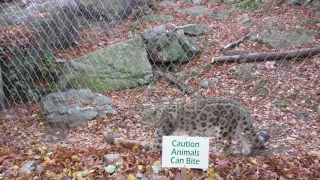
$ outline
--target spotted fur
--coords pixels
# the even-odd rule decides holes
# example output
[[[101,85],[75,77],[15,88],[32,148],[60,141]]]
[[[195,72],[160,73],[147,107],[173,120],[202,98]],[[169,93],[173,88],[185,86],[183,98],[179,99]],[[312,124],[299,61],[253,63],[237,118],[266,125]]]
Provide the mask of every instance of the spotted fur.
[[[243,106],[236,102],[229,99],[210,98],[186,103],[176,104],[158,105],[145,110],[142,114],[143,121],[155,127],[154,139],[150,147],[151,151],[161,151],[162,147],[162,136],[173,135],[203,136],[208,137],[215,137],[220,141],[226,141],[228,142],[224,149],[225,153],[230,153],[230,146],[232,139],[240,143],[242,147],[242,154],[247,155],[251,154],[253,149],[260,147],[266,142],[269,136],[265,131],[255,131],[248,112]]]

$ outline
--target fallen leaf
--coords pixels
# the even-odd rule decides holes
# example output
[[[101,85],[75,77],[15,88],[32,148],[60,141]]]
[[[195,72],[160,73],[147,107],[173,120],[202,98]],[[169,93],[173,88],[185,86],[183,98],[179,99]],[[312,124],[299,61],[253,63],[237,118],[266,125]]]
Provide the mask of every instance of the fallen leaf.
[[[133,152],[136,154],[138,154],[140,151],[138,146],[136,144],[133,148]]]
[[[142,171],[144,168],[144,166],[142,165],[138,165],[138,170]]]
[[[159,172],[161,168],[161,166],[157,164],[154,164],[152,167],[153,172],[155,173],[159,173]]]
[[[291,179],[292,177],[293,179],[293,174],[289,173],[291,174],[286,174],[287,177]]]
[[[320,150],[312,150],[307,153],[310,155],[316,156],[320,158]]]
[[[116,166],[114,165],[109,165],[106,167],[104,167],[104,170],[110,174],[115,172]]]
[[[134,175],[130,174],[129,174],[127,178],[127,180],[137,180],[137,179]]]
[[[249,162],[250,162],[256,165],[258,164],[256,159],[254,158],[249,158]]]
[[[72,155],[74,156],[71,156],[71,160],[74,162],[78,161],[79,159],[80,158],[76,155]]]

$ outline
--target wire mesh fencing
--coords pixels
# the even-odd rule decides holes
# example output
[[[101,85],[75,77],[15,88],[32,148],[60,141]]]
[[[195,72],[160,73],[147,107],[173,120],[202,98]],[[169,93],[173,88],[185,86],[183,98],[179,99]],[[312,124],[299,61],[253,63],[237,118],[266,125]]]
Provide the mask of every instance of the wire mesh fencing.
[[[216,136],[218,141],[227,146],[238,138],[232,134],[238,126],[233,126],[234,121],[244,118],[255,126],[253,135],[265,142],[268,138],[267,149],[254,149],[252,155],[283,153],[293,155],[301,151],[310,151],[320,147],[317,137],[319,133],[320,105],[320,76],[319,65],[320,42],[319,1],[299,1],[285,2],[280,0],[256,1],[250,0],[242,1],[186,0],[180,1],[138,0],[8,0],[0,2],[0,99],[2,111],[0,115],[0,152],[4,157],[13,152],[28,153],[42,158],[56,147],[72,147],[105,149],[113,146],[106,143],[106,135],[112,133],[130,140],[152,141],[154,131],[142,117],[144,111],[153,107],[158,107],[159,118],[155,116],[152,123],[156,125],[156,133],[161,129],[163,135],[170,135],[178,129],[178,135]],[[0,174],[4,177],[17,177],[8,171],[10,162],[8,158],[0,161]],[[241,153],[241,149],[236,146],[231,150],[236,153]],[[268,131],[267,138],[260,129]],[[231,105],[236,110],[228,110]],[[220,100],[204,101],[213,98]],[[206,123],[200,122],[203,118]]]

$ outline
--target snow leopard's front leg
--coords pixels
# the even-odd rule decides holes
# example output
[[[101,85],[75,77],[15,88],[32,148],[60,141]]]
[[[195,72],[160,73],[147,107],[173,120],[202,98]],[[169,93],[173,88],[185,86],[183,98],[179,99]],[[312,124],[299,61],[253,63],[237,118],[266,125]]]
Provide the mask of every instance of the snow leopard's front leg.
[[[152,152],[160,152],[162,149],[162,137],[159,137],[155,138],[151,141],[150,146],[150,147],[149,151]]]

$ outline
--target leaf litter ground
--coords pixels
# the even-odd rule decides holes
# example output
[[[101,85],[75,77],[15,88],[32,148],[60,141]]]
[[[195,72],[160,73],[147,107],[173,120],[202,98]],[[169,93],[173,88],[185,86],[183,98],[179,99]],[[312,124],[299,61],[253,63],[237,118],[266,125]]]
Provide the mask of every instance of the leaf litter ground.
[[[311,5],[294,9],[285,5],[265,7],[264,11],[250,14],[253,24],[250,28],[235,23],[237,14],[224,19],[212,20],[208,14],[198,17],[189,16],[168,6],[153,10],[153,13],[173,14],[175,18],[172,22],[178,25],[184,25],[186,21],[203,25],[211,32],[207,36],[193,37],[204,50],[203,55],[187,64],[178,68],[177,72],[185,72],[185,82],[203,97],[225,97],[234,99],[245,105],[251,114],[254,124],[259,128],[268,129],[271,137],[264,150],[256,151],[253,157],[242,157],[235,148],[235,154],[227,156],[211,152],[210,157],[210,168],[206,171],[193,169],[188,171],[189,179],[315,179],[320,178],[320,144],[319,140],[320,130],[320,102],[319,98],[320,70],[319,60],[315,61],[316,57],[293,61],[289,60],[278,61],[272,65],[263,62],[235,64],[211,64],[212,57],[221,55],[220,47],[240,38],[253,30],[261,30],[260,21],[267,17],[282,23],[287,28],[299,28],[316,32],[320,24],[299,24],[300,21],[306,21],[315,18],[315,10]],[[105,92],[103,93],[113,99],[113,107],[118,110],[118,115],[112,116],[103,116],[72,129],[50,126],[43,123],[38,103],[21,108],[13,107],[10,112],[1,114],[0,179],[29,179],[36,176],[40,179],[62,179],[67,176],[74,179],[135,179],[139,173],[152,179],[179,179],[179,169],[174,168],[162,169],[155,173],[161,159],[161,153],[147,153],[138,148],[128,149],[107,144],[106,135],[110,133],[119,135],[124,138],[145,141],[151,140],[153,135],[153,129],[143,124],[140,116],[143,109],[149,107],[152,101],[155,104],[178,99],[183,100],[189,100],[193,97],[184,94],[164,78],[157,82],[150,85],[122,91]],[[117,42],[123,41],[126,37],[127,32],[135,18],[131,17],[129,21],[123,24],[109,36],[96,36],[95,32],[89,29],[82,29],[83,40],[77,47],[64,51],[56,52],[56,56],[66,59],[72,59],[92,51]],[[246,41],[239,46],[228,53],[278,51],[267,45]],[[124,159],[116,173],[108,173],[106,167],[115,163],[106,163],[103,158],[103,154],[119,154]],[[44,171],[39,176],[33,171],[28,175],[19,174],[18,171],[24,163],[32,160],[44,167]],[[133,33],[138,34],[146,28],[161,25],[160,22],[137,22],[137,28]],[[230,6],[216,6],[202,0],[202,5],[206,5],[211,10],[218,12],[230,10]],[[319,40],[310,43],[282,49],[289,50],[306,47],[319,46]],[[203,89],[198,86],[202,80],[214,78],[215,82]],[[9,113],[16,115],[16,120],[6,121],[4,117]],[[180,8],[195,6],[189,3],[177,3]],[[174,76],[178,77],[177,73],[171,72]]]

